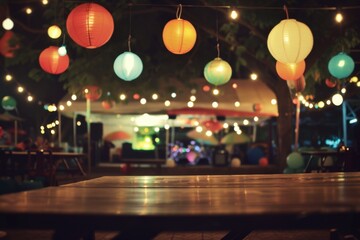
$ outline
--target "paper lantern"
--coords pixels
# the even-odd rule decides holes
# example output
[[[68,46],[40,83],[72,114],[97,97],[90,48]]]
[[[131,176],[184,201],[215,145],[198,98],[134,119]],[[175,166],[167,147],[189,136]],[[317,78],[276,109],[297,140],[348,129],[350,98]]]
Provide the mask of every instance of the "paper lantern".
[[[258,113],[259,112],[262,110],[262,105],[260,103],[257,103],[253,104],[253,111]]]
[[[348,55],[346,53],[340,52],[340,53],[336,55],[331,58],[328,64],[328,69],[331,75],[339,79],[345,78],[349,76],[353,71],[355,66],[354,60]]]
[[[143,64],[139,56],[131,52],[124,52],[117,57],[114,62],[113,67],[114,70],[116,75],[123,80],[127,81],[131,81],[137,78],[141,73],[143,69]]]
[[[311,51],[313,46],[313,36],[311,31],[307,25],[294,19],[287,19],[283,20],[272,29],[268,35],[267,44],[269,50],[271,55],[278,61],[284,63],[297,63],[305,59]]]
[[[85,98],[89,100],[94,101],[98,100],[101,96],[102,95],[102,91],[98,86],[90,85],[88,86],[86,86],[84,90]]]
[[[208,120],[203,122],[202,123],[202,124],[204,127],[212,132],[216,133],[220,131],[223,127],[223,124],[218,121],[214,120]]]
[[[4,96],[1,103],[4,110],[11,110],[15,109],[16,105],[16,101],[13,97],[9,96]]]
[[[69,35],[74,42],[81,46],[89,49],[93,49],[101,46],[108,42],[112,35],[114,30],[114,23],[113,18],[109,11],[100,5],[95,3],[83,3],[74,8],[67,17],[66,26]]]
[[[212,84],[216,86],[225,84],[226,83],[231,79],[232,73],[232,69],[230,65],[219,57],[218,57],[206,64],[205,68],[204,69],[204,76],[207,81]]]
[[[290,90],[292,90],[296,92],[301,92],[305,89],[306,85],[306,82],[304,76],[302,76],[296,80],[289,80],[288,79],[287,84]]]
[[[16,50],[20,47],[18,43],[17,45],[17,40],[14,33],[11,31],[5,31],[5,32],[1,38],[0,41],[0,53],[4,56],[8,58],[10,58],[14,57],[15,53],[14,55],[15,50]],[[13,43],[16,42],[16,44]]]
[[[179,18],[168,21],[163,30],[162,36],[165,47],[171,52],[175,54],[184,54],[188,52],[192,49],[195,44],[197,36],[196,31],[194,27],[189,21]]]
[[[59,55],[58,51],[58,47],[54,46],[50,46],[42,51],[40,54],[39,59],[39,63],[42,69],[46,72],[52,74],[59,74],[63,73],[67,69],[69,65],[69,60],[70,62],[68,55],[62,56]]]
[[[325,81],[325,84],[328,86],[326,87],[333,88],[338,84],[334,81],[331,81],[331,80],[327,78]]]
[[[284,63],[277,61],[276,64],[276,70],[280,78],[284,80],[295,80],[299,78],[304,74],[305,68],[305,61],[303,60],[297,63]]]
[[[103,100],[101,103],[102,107],[107,110],[108,110],[114,107],[115,106],[115,102],[112,100]]]
[[[289,168],[294,169],[299,169],[304,167],[304,160],[302,156],[299,152],[292,152],[287,156],[286,161]]]

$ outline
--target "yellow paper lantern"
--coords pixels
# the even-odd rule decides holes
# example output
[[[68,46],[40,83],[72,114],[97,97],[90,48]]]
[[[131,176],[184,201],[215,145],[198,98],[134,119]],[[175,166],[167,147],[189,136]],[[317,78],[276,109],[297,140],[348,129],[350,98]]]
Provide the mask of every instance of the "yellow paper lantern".
[[[296,80],[300,78],[303,74],[305,70],[305,61],[303,60],[297,63],[282,63],[278,61],[276,63],[276,70],[280,78],[281,78],[284,80]]]
[[[287,19],[283,20],[273,28],[270,32],[268,36],[267,43],[268,48],[272,56],[278,61],[284,63],[297,63],[305,59],[311,51],[313,46],[313,36],[311,31],[309,27],[303,23],[295,20],[296,19]]]
[[[171,52],[175,54],[184,54],[188,52],[192,49],[195,44],[197,36],[196,31],[194,27],[189,21],[179,18],[168,21],[164,28],[162,35],[164,44],[167,49]]]

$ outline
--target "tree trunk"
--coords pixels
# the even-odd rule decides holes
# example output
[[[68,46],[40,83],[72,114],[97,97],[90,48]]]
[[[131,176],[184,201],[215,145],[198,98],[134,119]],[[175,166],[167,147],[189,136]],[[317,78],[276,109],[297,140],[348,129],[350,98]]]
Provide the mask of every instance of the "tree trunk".
[[[294,130],[292,126],[293,106],[292,100],[290,94],[289,89],[285,81],[279,79],[276,84],[277,85],[275,93],[277,98],[278,110],[279,115],[277,119],[277,135],[275,163],[282,171],[287,166],[286,161],[287,157],[291,151],[291,146],[293,142]]]

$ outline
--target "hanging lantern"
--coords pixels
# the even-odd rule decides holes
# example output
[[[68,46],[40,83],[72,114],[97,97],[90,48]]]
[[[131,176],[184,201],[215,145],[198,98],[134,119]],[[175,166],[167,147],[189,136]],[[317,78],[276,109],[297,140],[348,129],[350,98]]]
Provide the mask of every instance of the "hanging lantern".
[[[346,53],[340,52],[340,53],[336,55],[331,58],[328,64],[328,69],[331,75],[339,79],[345,78],[349,76],[353,71],[355,66],[354,60],[348,55]]]
[[[103,100],[101,103],[102,107],[107,110],[108,110],[114,107],[115,106],[115,102],[112,100]]]
[[[13,97],[9,96],[4,96],[1,103],[4,110],[12,110],[16,108],[16,101]]]
[[[0,41],[0,54],[8,58],[10,58],[14,57],[15,54],[14,53],[20,46],[19,47],[18,41],[12,31],[5,31],[5,32],[1,38]]]
[[[216,133],[220,131],[223,127],[223,124],[220,122],[212,119],[210,120],[209,120],[202,122],[202,124],[206,129],[211,131],[212,132]]]
[[[260,103],[257,103],[253,104],[253,111],[257,113],[261,111],[262,109],[262,105]]]
[[[295,80],[299,78],[304,74],[305,68],[305,61],[303,60],[297,63],[284,63],[277,61],[276,64],[276,70],[280,78],[281,78],[284,80]]]
[[[62,32],[59,26],[55,25],[53,25],[49,27],[47,32],[49,37],[53,39],[56,39],[60,37],[62,33]]]
[[[131,52],[126,51],[118,56],[115,60],[113,66],[115,73],[118,77],[126,81],[131,81],[137,78],[141,73],[143,69],[143,65],[141,60],[139,56]]]
[[[313,46],[313,36],[311,31],[307,25],[294,19],[287,19],[283,20],[272,29],[268,35],[267,44],[269,50],[271,55],[278,61],[284,63],[297,63],[305,59],[311,51]]]
[[[83,3],[74,8],[69,14],[66,22],[66,26],[69,36],[79,45],[86,48],[93,49],[101,46],[108,42],[112,35],[114,30],[114,23],[113,18],[109,11],[100,5],[95,3]]]
[[[206,80],[210,83],[216,86],[225,84],[226,83],[231,79],[232,73],[232,69],[230,65],[219,57],[216,57],[215,59],[206,64],[205,68],[204,69],[204,75]]]
[[[84,90],[85,98],[89,100],[94,101],[98,100],[101,96],[102,95],[102,91],[98,86],[92,85],[88,85],[90,86],[86,86]]]
[[[188,21],[181,18],[182,7],[180,4],[176,15],[176,19],[170,20],[165,26],[163,30],[162,36],[165,47],[171,52],[175,54],[184,54],[188,52],[192,49],[195,44],[197,36],[196,30],[192,24]]]
[[[327,78],[325,81],[325,84],[328,86],[326,87],[333,88],[337,85],[336,81],[331,81],[331,80]]]
[[[297,92],[301,92],[305,89],[306,85],[306,82],[304,76],[301,76],[301,77],[295,80],[290,80],[286,81],[288,86],[290,90]]]
[[[44,71],[49,73],[52,74],[60,74],[64,72],[68,67],[69,65],[69,60],[70,62],[68,55],[62,56],[59,55],[58,51],[58,47],[54,46],[50,46],[42,51],[40,54],[39,59],[39,63],[41,67]]]

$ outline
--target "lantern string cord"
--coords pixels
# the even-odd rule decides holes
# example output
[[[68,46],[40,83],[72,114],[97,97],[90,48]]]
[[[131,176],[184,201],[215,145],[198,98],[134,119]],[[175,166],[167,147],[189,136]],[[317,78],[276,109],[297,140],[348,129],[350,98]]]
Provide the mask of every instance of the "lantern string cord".
[[[287,6],[285,5],[284,4],[283,8],[286,14],[286,18],[289,19],[289,15]]]
[[[128,39],[128,47],[130,53],[131,51],[131,34],[129,34]]]
[[[216,44],[217,52],[217,57],[220,58],[220,47],[219,43],[218,28],[218,15],[216,15],[216,36],[217,46]]]
[[[182,10],[182,5],[180,4],[179,3],[176,14],[176,18],[179,19],[181,18]]]
[[[217,57],[220,58],[220,46],[218,42],[216,48],[217,46]]]

